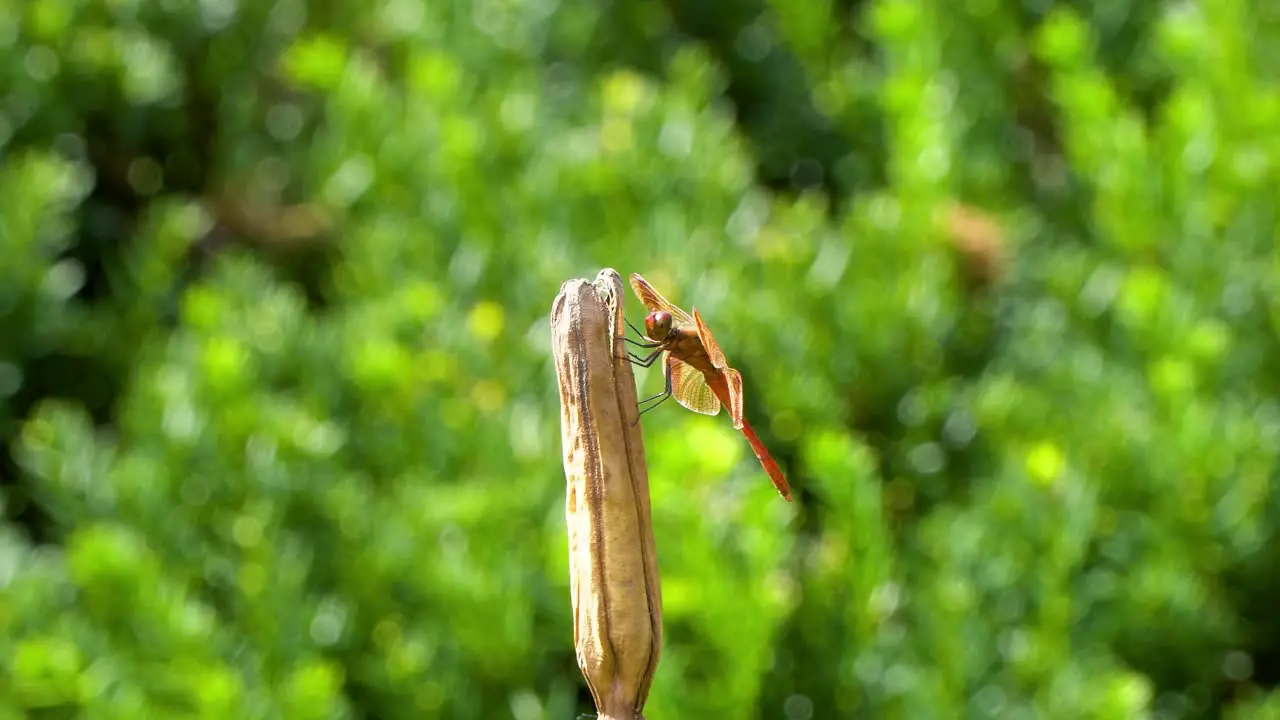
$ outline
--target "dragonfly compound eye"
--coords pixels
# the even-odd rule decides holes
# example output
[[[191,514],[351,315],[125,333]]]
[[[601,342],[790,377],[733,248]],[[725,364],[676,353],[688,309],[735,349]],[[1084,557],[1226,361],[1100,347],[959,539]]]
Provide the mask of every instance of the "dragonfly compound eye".
[[[669,335],[671,331],[672,315],[666,311],[655,311],[646,316],[645,322],[646,332],[650,338],[660,341],[666,339]]]

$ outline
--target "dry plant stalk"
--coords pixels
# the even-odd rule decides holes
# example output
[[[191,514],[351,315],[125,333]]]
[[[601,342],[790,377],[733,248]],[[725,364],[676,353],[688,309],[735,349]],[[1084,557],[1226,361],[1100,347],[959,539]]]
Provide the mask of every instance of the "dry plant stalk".
[[[575,644],[578,663],[593,696],[600,720],[643,720],[642,712],[658,662],[661,642],[661,598],[651,518],[649,491],[632,369],[623,344],[623,283],[616,270],[604,269],[592,283],[580,278],[564,283],[552,306],[551,323],[561,402],[562,437],[567,488],[566,507]]]

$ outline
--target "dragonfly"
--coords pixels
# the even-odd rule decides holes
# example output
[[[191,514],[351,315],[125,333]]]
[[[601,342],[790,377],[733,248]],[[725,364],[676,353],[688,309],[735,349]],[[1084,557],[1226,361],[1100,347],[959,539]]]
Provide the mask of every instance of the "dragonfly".
[[[681,406],[700,414],[717,415],[722,406],[727,408],[735,429],[741,431],[780,495],[790,503],[790,488],[781,470],[744,416],[742,378],[737,370],[729,366],[723,352],[696,309],[692,309],[692,316],[667,300],[640,275],[633,273],[630,277],[630,286],[649,311],[644,320],[644,333],[628,321],[628,325],[648,341],[626,340],[634,345],[652,351],[643,357],[628,353],[633,364],[648,368],[661,358],[665,391],[639,402],[657,401],[639,413],[644,414],[673,396]]]

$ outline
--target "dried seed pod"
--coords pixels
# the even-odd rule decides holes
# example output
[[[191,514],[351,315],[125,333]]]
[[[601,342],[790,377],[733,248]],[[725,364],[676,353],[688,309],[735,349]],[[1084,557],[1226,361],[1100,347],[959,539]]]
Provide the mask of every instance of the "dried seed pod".
[[[605,268],[592,283],[579,279],[564,283],[553,304],[551,320],[555,360],[561,400],[562,437],[567,488],[566,511],[577,660],[593,696],[601,720],[640,720],[659,657],[661,641],[661,597],[651,518],[647,471],[640,430],[634,379],[622,337],[622,280],[616,271]]]

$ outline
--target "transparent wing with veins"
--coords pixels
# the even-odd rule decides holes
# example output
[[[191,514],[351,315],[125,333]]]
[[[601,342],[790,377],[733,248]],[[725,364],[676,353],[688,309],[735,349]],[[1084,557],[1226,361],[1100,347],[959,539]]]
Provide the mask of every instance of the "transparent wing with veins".
[[[697,333],[714,368],[723,370],[730,368],[720,347],[703,321],[696,308],[693,308],[693,317]]]
[[[650,312],[665,311],[671,314],[673,321],[673,327],[679,328],[684,327],[693,328],[696,324],[693,318],[687,313],[675,305],[671,303],[638,274],[633,273],[630,278],[630,283],[634,291]]]
[[[722,377],[726,380],[728,408],[735,429],[741,429],[743,422],[743,401],[742,378],[738,371],[728,366],[727,360],[718,344],[694,307],[693,315],[697,332],[712,365],[719,370]]]
[[[721,403],[707,382],[703,373],[667,352],[664,372],[669,375],[672,394],[680,405],[695,412],[708,415],[717,415],[721,408]]]

